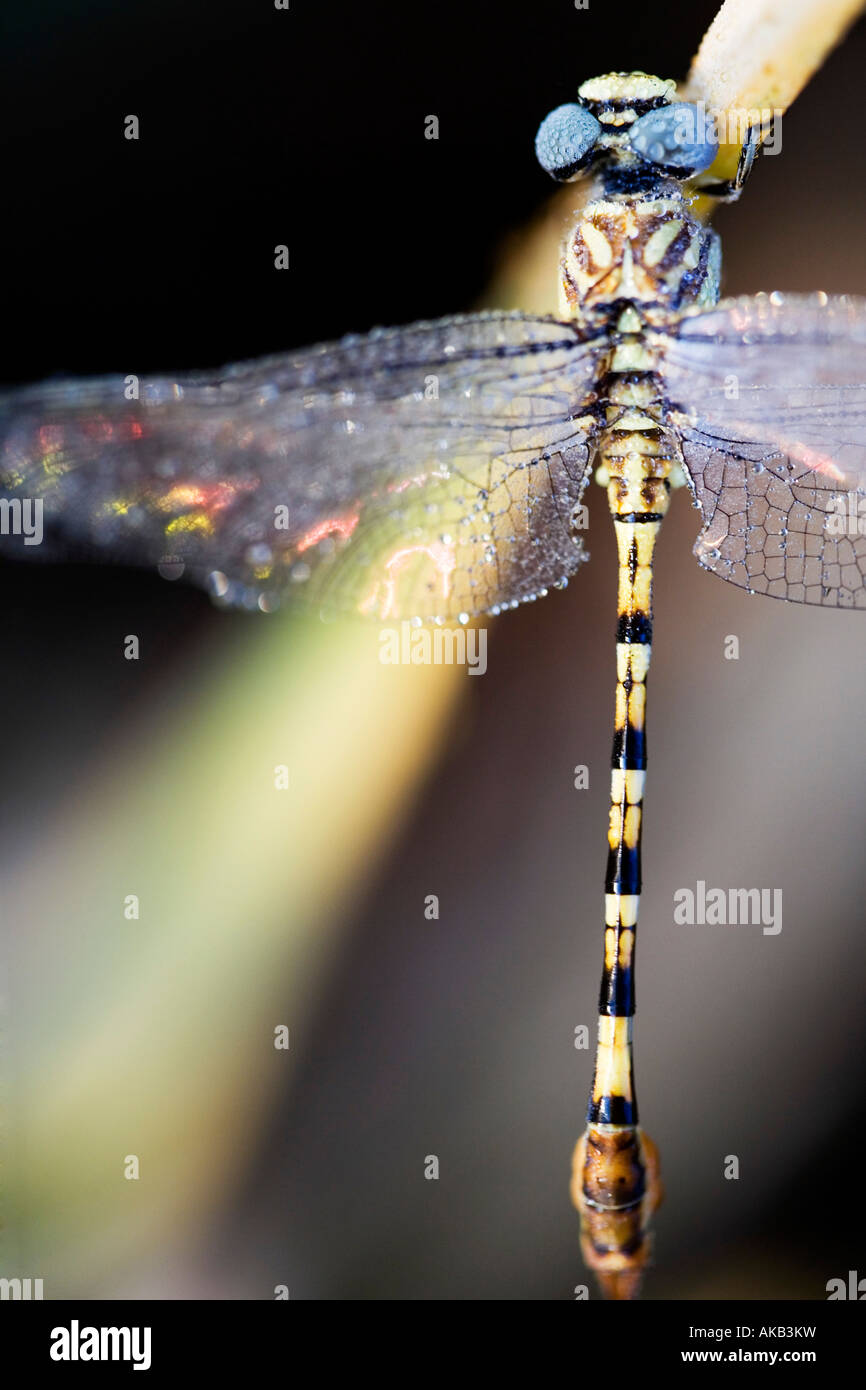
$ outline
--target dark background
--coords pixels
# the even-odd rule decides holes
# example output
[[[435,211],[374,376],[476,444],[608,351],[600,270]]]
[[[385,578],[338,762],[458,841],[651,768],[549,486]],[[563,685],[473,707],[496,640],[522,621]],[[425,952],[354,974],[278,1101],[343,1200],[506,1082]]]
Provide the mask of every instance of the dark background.
[[[4,15],[2,379],[12,384],[53,374],[202,367],[468,307],[481,300],[504,235],[521,227],[551,194],[531,150],[537,122],[591,74],[634,67],[681,78],[716,7],[712,4],[489,4],[307,3],[103,4],[23,4]],[[67,1293],[256,1296],[257,1278],[287,1266],[294,1298],[566,1298],[584,1277],[565,1189],[569,1152],[580,1131],[590,1060],[570,1047],[575,1023],[594,1023],[612,681],[613,545],[599,535],[589,573],[564,596],[505,619],[491,634],[491,672],[468,690],[457,733],[350,930],[299,1067],[224,1209],[179,1266],[106,1274]],[[638,1077],[645,1124],[661,1146],[669,1191],[651,1294],[660,1297],[822,1297],[826,1279],[866,1265],[863,1210],[849,1177],[863,1139],[862,618],[753,601],[697,571],[689,552],[695,522],[681,503],[662,537],[650,717],[651,763],[639,994]],[[215,641],[250,618],[215,612],[203,596],[142,574],[3,565],[1,718],[6,734],[4,830],[25,837],[63,785],[68,796],[107,740]],[[782,155],[759,162],[743,202],[720,213],[728,289],[865,291],[862,23],[786,116]],[[712,883],[784,884],[787,926],[777,940],[685,939],[666,923],[672,887],[701,877]],[[133,687],[107,649],[121,612],[156,655]],[[405,1170],[448,1133],[453,1186],[406,1182]],[[405,930],[432,879],[449,910],[434,944]],[[736,674],[717,657],[726,632],[741,634],[745,658]],[[578,806],[569,768],[589,762],[592,792]],[[720,1181],[723,1154],[743,1154],[740,1184]],[[273,246],[290,245],[291,271],[273,270]],[[141,140],[122,139],[126,114],[140,116]],[[440,140],[422,138],[426,114],[439,115]]]

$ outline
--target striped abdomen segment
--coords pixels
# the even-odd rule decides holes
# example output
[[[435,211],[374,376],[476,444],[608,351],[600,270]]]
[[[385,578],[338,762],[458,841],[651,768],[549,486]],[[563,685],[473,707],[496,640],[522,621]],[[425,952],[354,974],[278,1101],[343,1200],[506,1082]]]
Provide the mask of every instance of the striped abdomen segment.
[[[600,446],[601,462],[608,475],[608,498],[617,536],[619,567],[617,630],[617,674],[605,904],[605,943],[594,1082],[588,1109],[588,1127],[575,1152],[572,1195],[581,1214],[583,1257],[596,1272],[607,1297],[636,1297],[642,1269],[649,1255],[648,1219],[661,1197],[656,1150],[639,1128],[633,1073],[632,1020],[635,1010],[634,970],[636,929],[641,888],[641,828],[646,759],[646,686],[652,643],[652,568],[655,540],[670,499],[668,476],[676,457],[675,446],[652,412],[652,378],[643,386],[648,402],[643,409],[623,409],[614,399]],[[617,384],[632,406],[640,402],[640,385],[632,378]]]

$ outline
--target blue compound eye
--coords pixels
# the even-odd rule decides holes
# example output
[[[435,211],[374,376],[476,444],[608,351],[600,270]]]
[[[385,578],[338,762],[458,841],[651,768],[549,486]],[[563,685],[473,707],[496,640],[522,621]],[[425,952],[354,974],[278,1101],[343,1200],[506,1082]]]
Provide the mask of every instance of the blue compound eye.
[[[601,125],[585,107],[573,103],[560,106],[548,114],[540,126],[536,136],[535,147],[537,158],[544,169],[557,181],[566,181],[573,177],[586,163],[601,130]]]
[[[650,112],[635,121],[629,130],[629,141],[633,150],[643,158],[683,176],[703,171],[713,163],[718,150],[714,130],[703,109],[688,103],[675,103]]]

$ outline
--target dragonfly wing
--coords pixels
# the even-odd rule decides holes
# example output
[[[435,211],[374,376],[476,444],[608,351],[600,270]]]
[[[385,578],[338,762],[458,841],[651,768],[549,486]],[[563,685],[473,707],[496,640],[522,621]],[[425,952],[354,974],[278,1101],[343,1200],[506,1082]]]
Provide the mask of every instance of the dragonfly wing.
[[[10,393],[0,401],[0,479],[5,500],[40,499],[46,534],[120,563],[184,566],[190,577],[230,601],[271,607],[288,593],[302,593],[322,605],[388,617],[455,618],[518,602],[573,574],[584,555],[571,516],[586,484],[596,425],[588,410],[604,340],[548,318],[484,313],[385,331],[202,376],[60,382]]]
[[[840,607],[866,607],[866,301],[846,297],[761,295],[723,302],[714,308],[686,316],[660,347],[667,416],[680,435],[684,462],[705,523],[694,552],[703,566],[743,588],[792,601]]]

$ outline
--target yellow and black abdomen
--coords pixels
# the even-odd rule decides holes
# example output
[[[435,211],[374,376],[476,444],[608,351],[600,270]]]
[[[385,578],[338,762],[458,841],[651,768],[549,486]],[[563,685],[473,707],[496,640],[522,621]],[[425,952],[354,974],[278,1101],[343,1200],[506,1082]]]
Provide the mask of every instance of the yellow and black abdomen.
[[[646,764],[646,686],[652,645],[652,570],[655,539],[669,503],[670,473],[677,460],[676,445],[659,420],[658,397],[652,372],[609,375],[608,425],[600,439],[599,458],[607,480],[608,499],[617,537],[619,568],[616,640],[617,673],[606,884],[605,958],[599,1010],[603,1033],[611,1035],[610,1046],[615,1049],[623,1030],[609,1021],[630,1019],[635,1010],[634,949],[641,881],[641,835]],[[618,1093],[610,1087],[595,1085],[590,1105],[590,1122],[636,1123],[637,1111],[633,1083]],[[620,1056],[612,1079],[623,1074],[625,1057]],[[622,1041],[631,1076],[630,1039]]]
[[[635,1010],[634,970],[636,933],[641,886],[641,837],[646,763],[646,685],[652,645],[652,571],[655,540],[669,503],[670,475],[678,459],[677,445],[662,423],[657,384],[640,343],[634,340],[626,352],[619,348],[620,370],[610,370],[603,384],[607,423],[599,439],[600,480],[605,481],[617,538],[619,569],[616,641],[617,672],[605,900],[605,936],[595,1071],[585,1133],[575,1153],[573,1195],[582,1219],[584,1255],[610,1297],[634,1297],[649,1254],[648,1220],[662,1196],[654,1147],[639,1128],[632,1055],[632,1020]]]

